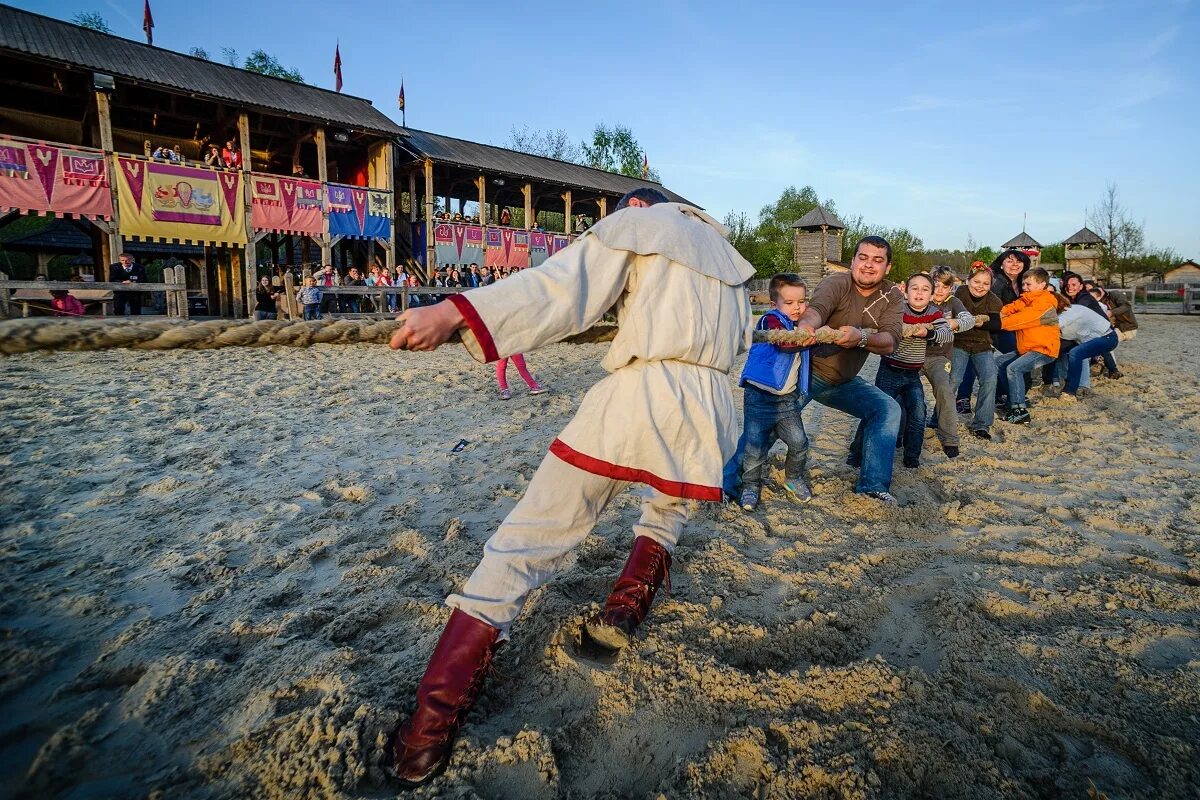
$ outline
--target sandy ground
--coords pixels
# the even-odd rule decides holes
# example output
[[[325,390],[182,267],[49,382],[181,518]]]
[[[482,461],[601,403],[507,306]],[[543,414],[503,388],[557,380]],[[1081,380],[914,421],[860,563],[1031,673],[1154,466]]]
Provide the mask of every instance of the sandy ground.
[[[567,642],[621,569],[638,505],[633,492],[619,498],[558,580],[533,597],[457,747],[449,771],[420,796],[526,798],[557,797],[1060,797],[1195,798],[1200,791],[1200,319],[1147,318],[1140,337],[1119,350],[1126,379],[1096,382],[1099,396],[1086,403],[1042,402],[1029,429],[1004,426],[1004,442],[963,441],[963,458],[950,464],[930,435],[920,471],[897,470],[895,490],[907,507],[886,513],[851,494],[853,474],[842,462],[851,429],[845,416],[812,407],[814,503],[793,506],[778,492],[779,454],[763,505],[754,516],[712,505],[698,512],[677,552],[670,596],[661,595],[634,649],[608,669],[580,664]],[[378,768],[385,733],[404,712],[448,611],[439,602],[465,579],[490,531],[513,505],[552,439],[597,377],[603,345],[550,347],[529,357],[553,392],[530,398],[517,378],[511,403],[496,400],[491,373],[454,348],[431,355],[394,354],[383,348],[321,346],[306,350],[27,355],[0,363],[0,632],[0,769],[4,797],[125,798],[380,798],[396,794]]]

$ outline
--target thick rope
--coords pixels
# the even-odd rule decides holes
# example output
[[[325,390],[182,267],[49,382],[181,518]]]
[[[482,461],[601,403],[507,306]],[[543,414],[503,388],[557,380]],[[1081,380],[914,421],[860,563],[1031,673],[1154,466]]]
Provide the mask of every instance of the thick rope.
[[[356,319],[297,321],[265,320],[214,320],[197,322],[182,320],[137,320],[130,318],[114,320],[50,318],[27,318],[0,322],[0,353],[8,355],[36,351],[87,351],[120,348],[147,350],[185,349],[202,350],[229,347],[258,347],[273,346],[306,347],[317,344],[385,344],[403,323],[393,319],[376,320]],[[574,343],[608,342],[615,334],[616,326],[598,326],[565,340]]]
[[[777,345],[806,347],[815,344],[828,344],[835,343],[842,335],[840,330],[827,327],[822,327],[815,330],[813,337],[809,337],[803,332],[778,329],[763,331],[759,330],[753,331],[753,342],[765,342]],[[928,331],[933,325],[921,324],[905,324],[902,331],[903,338],[912,338],[922,331]],[[869,334],[876,332],[871,329],[866,329]]]

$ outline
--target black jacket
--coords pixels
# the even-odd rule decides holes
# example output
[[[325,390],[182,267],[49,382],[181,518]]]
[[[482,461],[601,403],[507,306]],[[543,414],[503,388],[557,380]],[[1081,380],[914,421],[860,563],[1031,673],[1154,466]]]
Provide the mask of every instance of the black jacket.
[[[144,283],[148,281],[147,273],[144,267],[136,262],[131,262],[130,266],[127,271],[119,262],[110,264],[108,271],[108,280],[111,282],[123,282],[134,279],[138,282]]]

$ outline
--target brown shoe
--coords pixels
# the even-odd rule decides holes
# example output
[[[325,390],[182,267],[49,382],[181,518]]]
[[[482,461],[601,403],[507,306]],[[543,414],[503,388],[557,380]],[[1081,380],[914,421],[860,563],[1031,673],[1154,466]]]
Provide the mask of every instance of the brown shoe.
[[[639,536],[634,539],[633,549],[601,612],[585,623],[584,633],[598,644],[612,651],[619,651],[630,644],[634,631],[646,616],[657,592],[665,578],[669,589],[669,570],[672,555],[661,545],[649,537]]]
[[[440,638],[417,690],[417,708],[409,719],[393,732],[389,744],[390,766],[394,775],[407,787],[420,786],[440,774],[446,766],[458,731],[480,693],[499,642],[499,630],[457,609],[452,614]]]

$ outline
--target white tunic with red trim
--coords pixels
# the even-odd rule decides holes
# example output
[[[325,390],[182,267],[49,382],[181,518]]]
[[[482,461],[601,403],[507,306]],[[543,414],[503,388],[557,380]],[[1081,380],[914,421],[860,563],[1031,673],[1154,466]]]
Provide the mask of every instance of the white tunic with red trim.
[[[697,208],[671,203],[621,210],[600,221],[571,245],[538,266],[499,282],[451,297],[467,321],[463,341],[471,355],[484,362],[532,350],[594,326],[610,310],[617,314],[619,330],[601,365],[611,373],[587,392],[576,415],[551,446],[551,453],[581,469],[620,480],[645,483],[669,495],[692,499],[720,501],[722,467],[734,451],[738,429],[728,375],[736,356],[749,346],[751,316],[745,284],[755,269],[725,240],[725,229]]]

